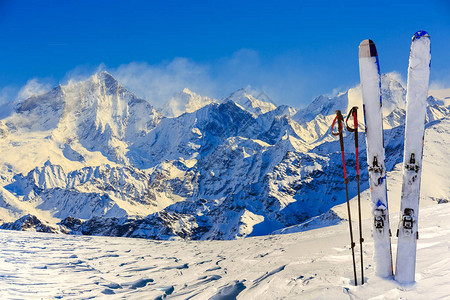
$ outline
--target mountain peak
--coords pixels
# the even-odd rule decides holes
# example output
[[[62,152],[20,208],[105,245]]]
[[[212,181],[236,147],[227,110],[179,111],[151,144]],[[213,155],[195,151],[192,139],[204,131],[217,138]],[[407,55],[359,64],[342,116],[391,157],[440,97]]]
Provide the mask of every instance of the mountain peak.
[[[253,90],[249,87],[239,89],[231,94],[225,101],[232,101],[244,109],[254,114],[258,115],[263,114],[276,109],[276,106],[272,102],[268,96],[263,91],[259,92]]]
[[[404,109],[406,108],[406,89],[399,73],[394,72],[383,74],[381,76],[381,89],[383,104],[383,114],[387,115],[397,108]]]
[[[180,93],[181,94],[185,94],[193,96],[197,95],[196,93],[192,91],[188,88],[184,88]]]
[[[311,121],[318,115],[327,116],[334,115],[336,110],[340,110],[344,113],[354,106],[362,107],[362,98],[360,85],[358,85],[345,91],[341,92],[334,96],[321,95],[317,97],[305,108],[298,111],[294,118],[299,123]],[[383,74],[380,76],[381,81],[381,92],[383,108],[383,115],[387,115],[397,108],[404,109],[405,105],[406,89],[404,88],[400,74],[394,72]]]
[[[115,79],[109,72],[105,71],[100,71],[96,73],[92,76],[95,76],[103,80],[110,79],[111,79],[111,78],[115,80]]]
[[[109,88],[113,88],[115,90],[123,88],[122,86],[111,74],[106,71],[102,71],[93,75],[90,79],[95,82],[97,82],[104,83],[105,87]]]
[[[163,107],[163,113],[167,116],[172,117],[176,117],[186,112],[189,113],[193,112],[203,107],[217,101],[213,99],[208,97],[199,95],[187,88],[184,88],[182,91],[172,97],[167,104]]]
[[[38,107],[48,106],[49,107],[56,111],[64,106],[62,99],[63,91],[62,85],[58,85],[49,91],[40,95],[34,95],[22,101],[18,102],[16,111],[19,112],[30,111]]]

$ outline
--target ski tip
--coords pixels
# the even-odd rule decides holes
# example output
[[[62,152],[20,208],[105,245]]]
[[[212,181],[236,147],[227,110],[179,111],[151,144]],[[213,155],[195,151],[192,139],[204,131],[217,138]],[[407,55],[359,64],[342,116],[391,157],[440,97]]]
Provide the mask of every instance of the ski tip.
[[[359,58],[366,57],[375,57],[377,56],[377,52],[375,44],[372,40],[368,39],[366,39],[361,42],[359,46]]]
[[[424,37],[426,38],[430,38],[430,35],[425,31],[417,31],[414,35],[412,39],[413,41],[417,39],[417,40]]]

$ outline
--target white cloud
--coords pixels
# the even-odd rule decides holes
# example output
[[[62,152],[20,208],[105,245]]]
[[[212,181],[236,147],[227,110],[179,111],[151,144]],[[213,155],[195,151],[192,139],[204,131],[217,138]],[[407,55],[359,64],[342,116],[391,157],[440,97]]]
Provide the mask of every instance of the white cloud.
[[[401,84],[405,89],[407,85],[400,72],[395,71],[391,71],[393,72],[386,73],[386,75],[395,80],[401,83]]]
[[[185,58],[175,58],[174,60],[156,65],[152,65],[142,62],[134,62],[120,66],[116,69],[109,70],[115,76],[118,81],[137,95],[159,106],[165,103],[176,93],[180,92],[186,87],[200,94],[207,95],[214,94],[215,84],[210,75],[209,66],[195,63]]]
[[[309,103],[312,99],[310,88],[321,84],[312,81],[311,73],[302,68],[302,61],[297,54],[287,54],[263,61],[258,52],[250,49],[241,49],[229,57],[224,57],[208,64],[198,63],[186,58],[176,58],[170,61],[154,65],[150,65],[144,62],[132,62],[128,64],[124,64],[114,69],[107,69],[126,87],[139,96],[149,101],[155,105],[160,106],[168,101],[175,94],[187,88],[201,95],[220,99],[227,96],[238,89],[250,86],[254,89],[265,92],[276,104],[289,104],[296,107]]]
[[[94,66],[88,65],[82,65],[78,66],[71,70],[66,73],[64,77],[60,82],[63,85],[71,84],[72,83],[86,80],[94,74],[103,71],[107,69],[105,64],[102,63],[102,64]]]
[[[42,94],[46,92],[52,88],[52,84],[48,81],[45,81],[35,78],[28,80],[26,84],[19,90],[16,99],[18,100],[22,100],[27,99],[33,95],[37,95]]]
[[[42,94],[50,90],[55,84],[51,79],[46,78],[42,79],[37,78],[33,78],[28,80],[25,85],[21,87],[17,86],[9,85],[11,86],[6,86],[0,89],[0,104],[2,104],[13,101],[20,100],[24,100],[29,98],[30,96]]]
[[[449,89],[450,87],[450,81],[437,81],[433,80],[435,81],[431,81],[429,86],[429,90],[438,90]]]
[[[327,76],[322,76],[313,64],[305,61],[300,53],[293,52],[271,57],[262,57],[258,52],[250,49],[241,49],[229,56],[205,63],[199,63],[187,58],[176,58],[156,64],[149,64],[145,62],[133,62],[112,68],[102,64],[97,66],[85,65],[79,66],[67,73],[60,83],[65,85],[75,81],[85,80],[96,72],[106,70],[116,77],[118,81],[138,96],[148,100],[157,107],[161,107],[166,103],[177,93],[187,88],[200,95],[220,99],[226,97],[238,89],[250,86],[255,90],[264,92],[276,104],[287,104],[297,108],[306,105],[316,96],[326,93],[337,85],[330,87]],[[20,90],[15,98],[24,98],[44,92],[56,84],[49,86],[48,81],[34,78],[29,81]],[[10,98],[11,91],[0,91],[0,102]]]

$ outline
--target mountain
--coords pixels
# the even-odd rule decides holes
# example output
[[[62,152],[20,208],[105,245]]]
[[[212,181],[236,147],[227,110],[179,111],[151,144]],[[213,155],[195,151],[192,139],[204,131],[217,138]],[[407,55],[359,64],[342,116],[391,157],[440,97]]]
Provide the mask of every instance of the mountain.
[[[122,236],[167,239],[179,236],[186,239],[233,239],[266,234],[315,219],[310,227],[321,222],[336,223],[343,219],[328,211],[344,201],[339,142],[329,132],[336,108],[346,112],[353,105],[361,106],[360,88],[356,87],[334,97],[320,96],[304,109],[297,110],[287,106],[275,106],[267,96],[242,89],[219,101],[198,95],[186,89],[170,100],[166,110],[160,112],[125,88],[107,72],[101,72],[84,81],[56,87],[47,93],[8,105],[0,119],[0,214],[5,229],[18,228],[77,234]],[[405,89],[394,73],[382,76],[382,90],[385,119],[386,168],[390,171],[402,160]],[[448,153],[437,150],[442,140],[447,140],[449,103],[447,98],[440,95],[429,97],[427,135],[434,138],[426,141],[425,162],[428,155],[448,157]],[[429,196],[446,202],[448,184],[445,178],[445,166],[434,166],[439,189],[428,190]],[[360,157],[362,190],[368,190],[368,181],[364,137],[360,132]],[[346,136],[351,197],[355,196],[352,136]],[[363,125],[362,108],[359,122]]]
[[[3,136],[7,135],[7,139],[14,147],[2,144],[2,157],[0,161],[1,165],[11,165],[15,172],[26,173],[35,166],[42,166],[46,160],[58,161],[67,170],[72,170],[88,165],[98,165],[112,162],[127,164],[126,151],[127,145],[147,133],[156,126],[162,117],[147,101],[140,99],[123,87],[107,72],[101,72],[93,76],[88,80],[57,87],[45,94],[32,97],[22,102],[16,103],[13,112],[1,120]]]
[[[214,99],[207,97],[201,96],[193,92],[186,88],[185,89],[171,98],[168,102],[163,108],[163,115],[170,117],[177,117],[184,113],[191,113],[203,107],[212,103],[217,103],[218,101]]]
[[[258,115],[266,113],[272,110],[276,109],[276,107],[270,100],[270,99],[264,92],[248,91],[245,89],[240,89],[233,93],[223,101],[232,101],[239,106],[245,110],[254,114]],[[254,95],[256,92],[257,96]]]

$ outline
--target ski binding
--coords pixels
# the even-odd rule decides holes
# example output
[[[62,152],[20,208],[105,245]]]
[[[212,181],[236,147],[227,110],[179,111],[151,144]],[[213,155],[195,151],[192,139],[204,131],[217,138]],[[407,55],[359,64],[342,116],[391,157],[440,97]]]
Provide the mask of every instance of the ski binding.
[[[380,176],[375,182],[374,180],[374,185],[376,186],[380,185],[385,177],[381,177],[381,175],[383,172],[383,167],[378,165],[378,160],[377,156],[374,156],[372,166],[369,166],[368,170],[369,172],[378,173],[380,174]]]
[[[375,209],[374,213],[375,215],[374,221],[374,225],[375,229],[378,234],[382,235],[384,231],[385,217],[385,212],[381,209]]]
[[[412,235],[413,231],[413,222],[414,224],[413,214],[414,210],[409,208],[404,209],[404,213],[402,219],[402,226],[404,235],[408,237]]]

